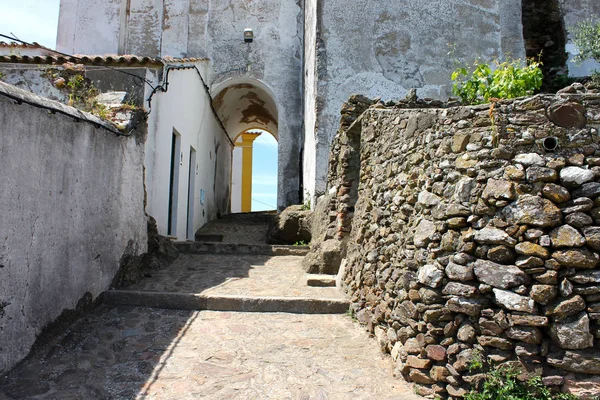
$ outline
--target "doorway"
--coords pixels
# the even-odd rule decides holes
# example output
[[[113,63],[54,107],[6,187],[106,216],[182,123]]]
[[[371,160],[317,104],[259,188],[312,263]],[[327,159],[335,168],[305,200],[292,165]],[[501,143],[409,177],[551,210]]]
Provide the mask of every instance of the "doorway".
[[[194,240],[195,236],[194,225],[195,197],[195,186],[197,173],[196,154],[196,150],[192,147],[190,147],[189,156],[188,195],[187,218],[187,240]]]
[[[167,230],[168,236],[177,236],[177,220],[179,185],[179,181],[180,167],[183,161],[183,154],[181,151],[181,135],[173,128],[172,139],[171,158],[169,199],[168,220],[168,228]]]
[[[236,138],[232,166],[232,188],[231,209],[232,213],[266,211],[277,210],[278,164],[278,143],[275,137],[267,130],[253,129],[242,133]]]

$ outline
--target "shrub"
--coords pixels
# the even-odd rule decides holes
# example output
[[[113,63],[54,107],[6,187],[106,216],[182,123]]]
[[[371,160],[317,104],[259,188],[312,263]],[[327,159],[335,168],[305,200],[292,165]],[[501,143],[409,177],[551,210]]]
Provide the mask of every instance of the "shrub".
[[[516,370],[503,367],[493,369],[487,373],[481,391],[472,391],[463,398],[466,400],[576,400],[575,396],[568,394],[552,394],[548,388],[543,383],[541,377],[535,377],[526,382],[522,382],[517,379],[518,373]]]
[[[492,98],[508,99],[532,94],[541,87],[543,76],[539,62],[531,60],[525,65],[521,59],[495,63],[495,69],[486,63],[475,63],[472,71],[462,66],[453,72],[451,78],[454,83],[452,91],[455,95],[459,96],[462,102],[468,104],[478,104],[488,102]]]
[[[574,57],[574,61],[580,63],[590,58],[600,63],[600,20],[589,19],[579,23],[575,28],[573,34],[573,41],[579,50],[579,54]],[[593,71],[592,78],[595,83],[600,84],[600,71]]]
[[[575,62],[582,62],[589,58],[593,59],[600,62],[600,20],[589,19],[579,23],[575,28],[573,34],[574,35],[573,40],[579,50],[579,54],[574,57]]]

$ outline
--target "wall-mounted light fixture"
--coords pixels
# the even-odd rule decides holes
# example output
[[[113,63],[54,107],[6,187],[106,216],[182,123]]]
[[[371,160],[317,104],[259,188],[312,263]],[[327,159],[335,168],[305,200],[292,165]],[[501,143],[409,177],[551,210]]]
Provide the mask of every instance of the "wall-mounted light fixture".
[[[247,43],[252,43],[254,39],[254,37],[253,30],[250,28],[246,28],[244,31],[244,42]]]

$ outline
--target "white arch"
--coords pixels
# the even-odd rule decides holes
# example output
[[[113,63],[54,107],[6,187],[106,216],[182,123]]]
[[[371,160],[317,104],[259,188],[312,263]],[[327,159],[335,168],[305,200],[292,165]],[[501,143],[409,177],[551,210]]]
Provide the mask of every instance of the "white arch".
[[[230,136],[234,139],[241,133],[254,129],[268,131],[278,140],[278,128],[279,120],[277,104],[271,90],[261,82],[253,79],[231,78],[215,86],[213,90],[213,105]]]

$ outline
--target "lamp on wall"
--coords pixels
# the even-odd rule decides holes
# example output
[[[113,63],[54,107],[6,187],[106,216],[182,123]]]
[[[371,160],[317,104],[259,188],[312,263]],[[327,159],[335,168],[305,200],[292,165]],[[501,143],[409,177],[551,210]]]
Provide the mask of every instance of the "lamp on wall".
[[[250,28],[246,28],[244,31],[244,42],[247,43],[252,43],[254,39],[254,34],[252,29]]]

